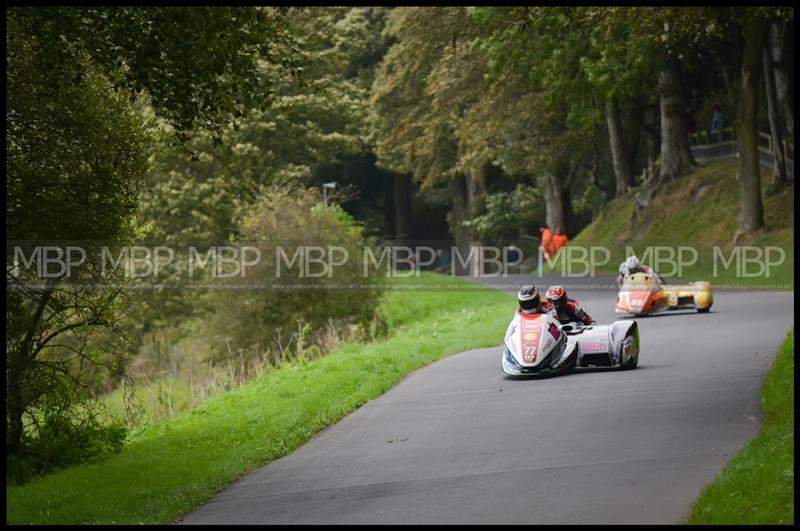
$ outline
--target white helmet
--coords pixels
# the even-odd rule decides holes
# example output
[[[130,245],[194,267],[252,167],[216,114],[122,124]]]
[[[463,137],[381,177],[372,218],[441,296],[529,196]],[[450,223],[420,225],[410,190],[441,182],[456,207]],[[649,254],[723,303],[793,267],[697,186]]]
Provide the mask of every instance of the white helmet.
[[[640,269],[641,266],[638,258],[634,255],[633,255],[629,257],[628,257],[625,263],[626,267],[629,271]]]

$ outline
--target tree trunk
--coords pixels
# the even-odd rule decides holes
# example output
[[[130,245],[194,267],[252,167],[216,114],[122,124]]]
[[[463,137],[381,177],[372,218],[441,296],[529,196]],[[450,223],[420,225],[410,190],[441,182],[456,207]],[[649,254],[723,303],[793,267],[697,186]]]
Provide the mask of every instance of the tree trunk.
[[[619,197],[624,194],[629,190],[632,179],[631,169],[628,158],[628,151],[623,134],[619,107],[616,101],[609,99],[606,103],[606,114],[608,131],[614,171],[616,179],[616,190],[615,197]]]
[[[469,173],[468,188],[468,201],[470,212],[470,216],[474,217],[479,214],[485,202],[486,190],[486,182],[489,171],[489,162],[479,165]]]
[[[410,238],[413,228],[413,223],[411,193],[412,185],[411,176],[406,174],[395,174],[393,177],[393,198],[395,217],[395,238],[401,242]]]
[[[613,196],[613,189],[607,189],[600,180],[600,167],[601,157],[598,149],[595,144],[593,147],[593,159],[592,164],[587,170],[591,178],[593,183],[602,193],[607,198]]]
[[[686,115],[687,107],[681,78],[682,74],[680,64],[677,59],[670,57],[665,60],[664,66],[659,76],[659,86],[661,121],[661,144],[659,180],[664,181],[676,178],[690,171],[696,167],[690,148]]]
[[[383,189],[384,193],[382,209],[384,217],[385,229],[382,236],[386,238],[393,238],[397,235],[396,224],[396,219],[393,194],[394,188],[394,174],[384,173],[384,180],[385,178]]]
[[[23,422],[22,418],[24,410],[23,400],[21,392],[20,383],[22,378],[20,366],[21,359],[8,360],[7,371],[7,401],[6,406],[8,423],[7,430],[7,456],[19,456],[21,449],[21,443],[23,432]]]
[[[564,225],[561,225],[562,231],[566,234],[571,237],[576,234],[577,226],[578,221],[572,208],[572,200],[570,186],[564,186],[561,193],[562,205],[561,209],[563,210],[566,221]]]
[[[32,362],[35,356],[35,338],[39,331],[43,317],[53,294],[50,288],[41,293],[36,305],[36,309],[26,326],[27,330],[23,338],[7,352],[6,384],[7,438],[7,455],[19,456],[22,449],[22,438],[24,434],[23,415],[28,405],[24,393],[26,388],[24,383],[30,373]],[[53,282],[49,282],[49,288],[53,287]]]
[[[630,168],[628,185],[630,189],[636,186],[637,169],[636,171],[636,162],[639,152],[640,141],[643,130],[643,110],[639,108],[634,108],[622,114],[623,133],[624,143],[626,147],[626,159]]]
[[[793,78],[794,68],[793,45],[793,24],[782,21],[772,25],[770,31],[769,38],[775,78],[775,85],[777,104],[781,111],[786,136],[793,140],[794,131],[793,126]]]
[[[735,122],[738,144],[738,175],[741,191],[741,206],[738,235],[745,232],[761,228],[764,224],[760,177],[757,122],[758,100],[762,55],[762,50],[769,26],[765,20],[757,18],[748,24],[738,89],[737,110]]]
[[[463,226],[463,222],[470,219],[469,212],[469,202],[467,178],[464,174],[451,179],[450,186],[453,199],[452,208],[448,218],[451,233],[454,240],[455,246],[459,251],[462,257],[467,257],[470,246],[470,237],[469,230]],[[456,274],[464,274],[468,272],[461,265],[458,261],[455,256],[451,256],[451,263],[455,268]]]
[[[737,76],[743,54],[745,42],[741,26],[737,24],[727,24],[724,29],[724,38],[729,45],[720,50],[721,54],[717,58],[717,63],[722,74],[725,89],[723,93],[719,94],[721,100],[720,102],[723,109],[735,109],[736,105],[736,99],[738,92],[738,80]]]
[[[544,191],[546,222],[548,226],[554,233],[557,228],[561,228],[566,234],[572,234],[574,228],[572,220],[573,218],[571,206],[571,199],[568,184],[565,179],[554,173],[548,173],[541,178],[540,182]]]
[[[762,49],[762,56],[765,92],[767,99],[767,105],[770,128],[772,140],[772,149],[775,160],[775,179],[782,183],[787,183],[787,174],[783,149],[783,138],[777,112],[777,99],[774,80],[774,71],[771,59],[771,52],[767,44]]]
[[[658,126],[658,113],[655,107],[645,109],[644,116],[644,126],[646,149],[646,180],[650,180],[654,175],[656,169],[655,164],[659,157],[660,145],[660,136]]]
[[[467,190],[469,219],[473,219],[482,213],[485,205],[487,187],[486,183],[489,172],[489,166],[490,162],[487,161],[476,166],[469,174]],[[483,245],[483,241],[479,237],[474,231],[469,231],[470,247],[479,247]],[[483,271],[483,265],[479,254],[476,260],[472,265],[472,275],[478,274]]]

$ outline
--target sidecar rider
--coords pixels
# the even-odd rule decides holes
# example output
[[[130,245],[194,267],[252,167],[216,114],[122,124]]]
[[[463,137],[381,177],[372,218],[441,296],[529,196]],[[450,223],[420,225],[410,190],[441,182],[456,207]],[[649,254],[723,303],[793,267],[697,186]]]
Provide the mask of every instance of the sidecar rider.
[[[562,324],[573,322],[581,322],[586,325],[594,324],[594,319],[582,308],[581,308],[576,300],[568,298],[566,290],[560,286],[551,286],[546,293],[546,301],[556,310],[557,318]]]
[[[618,285],[620,288],[627,278],[635,273],[641,272],[655,276],[659,283],[665,283],[664,279],[654,270],[646,265],[640,263],[639,259],[634,254],[626,259],[627,260],[619,265],[619,274],[617,278]]]
[[[546,300],[542,301],[539,291],[532,285],[525,285],[518,292],[519,313],[530,314],[545,313],[551,309],[551,305]]]

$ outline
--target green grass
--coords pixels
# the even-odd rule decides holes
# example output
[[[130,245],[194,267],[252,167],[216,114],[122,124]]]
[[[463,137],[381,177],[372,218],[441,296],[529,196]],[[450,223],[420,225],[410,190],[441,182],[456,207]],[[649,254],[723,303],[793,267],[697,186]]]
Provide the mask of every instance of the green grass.
[[[228,393],[216,395],[191,411],[171,420],[163,420],[140,431],[122,453],[97,463],[78,466],[7,489],[7,523],[162,523],[171,521],[195,509],[240,476],[296,449],[318,432],[397,384],[408,373],[445,356],[469,349],[499,344],[515,303],[510,296],[488,288],[477,289],[466,281],[425,273],[420,278],[398,279],[393,284],[400,289],[418,283],[424,287],[414,290],[399,289],[388,292],[380,305],[392,332],[386,340],[369,344],[348,344],[339,351],[312,362],[288,364],[269,372],[265,377]]]
[[[723,524],[727,523],[770,524],[794,524],[794,352],[793,329],[778,353],[761,392],[761,402],[765,417],[763,429],[760,435],[748,444],[725,468],[714,482],[704,490],[691,512],[687,523],[696,524]]]
[[[134,393],[138,402],[140,422],[145,424],[159,418],[169,416],[170,412],[180,413],[191,409],[193,402],[192,391],[188,382],[184,379],[174,376],[162,376],[147,384],[139,383],[134,384]],[[124,422],[126,418],[126,412],[125,399],[126,389],[121,386],[116,389],[101,399],[102,404],[107,408],[102,417],[105,421]]]
[[[794,191],[792,186],[777,194],[767,194],[771,178],[766,172],[762,175],[765,228],[740,240],[737,245],[758,247],[777,246],[786,252],[785,262],[769,271],[769,277],[753,262],[747,271],[755,275],[750,277],[738,274],[734,263],[727,267],[718,259],[715,273],[713,248],[717,246],[726,260],[730,257],[740,209],[740,195],[735,161],[720,161],[700,167],[697,171],[664,185],[652,200],[647,210],[637,216],[635,206],[636,190],[609,203],[600,215],[570,242],[574,246],[603,246],[612,249],[612,259],[597,271],[616,272],[619,262],[624,261],[626,246],[632,246],[641,258],[643,250],[649,246],[695,246],[699,251],[697,263],[686,268],[675,277],[685,280],[710,280],[714,285],[789,289],[794,287],[793,256]],[[554,269],[560,270],[560,264],[556,263]]]

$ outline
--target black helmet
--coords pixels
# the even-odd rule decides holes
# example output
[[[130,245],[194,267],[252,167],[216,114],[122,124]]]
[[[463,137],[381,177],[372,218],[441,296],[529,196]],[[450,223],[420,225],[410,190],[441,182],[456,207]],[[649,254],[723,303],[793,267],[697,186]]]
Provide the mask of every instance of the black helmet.
[[[540,295],[537,289],[532,285],[526,285],[519,290],[518,297],[519,307],[526,311],[530,311],[538,309],[540,305]]]

